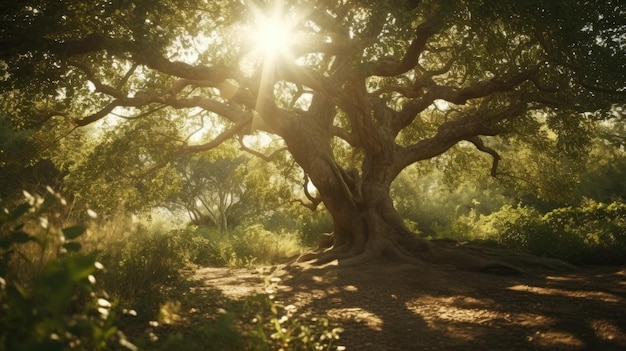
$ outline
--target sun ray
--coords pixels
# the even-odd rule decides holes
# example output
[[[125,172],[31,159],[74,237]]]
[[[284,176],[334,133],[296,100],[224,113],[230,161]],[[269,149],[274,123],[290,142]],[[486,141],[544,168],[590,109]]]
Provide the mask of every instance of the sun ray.
[[[250,58],[254,61],[251,73],[259,76],[259,87],[256,110],[262,114],[264,107],[263,100],[273,94],[273,84],[276,66],[282,61],[291,61],[296,60],[291,49],[296,39],[296,30],[297,20],[293,13],[290,13],[280,2],[276,2],[272,7],[261,8],[254,5],[250,5],[252,16],[251,20],[252,24],[248,32],[249,52]]]

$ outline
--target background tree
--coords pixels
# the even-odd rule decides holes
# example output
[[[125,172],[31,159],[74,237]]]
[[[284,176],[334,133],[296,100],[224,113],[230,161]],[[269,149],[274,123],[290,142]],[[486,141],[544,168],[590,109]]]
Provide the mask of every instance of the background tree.
[[[130,121],[145,120],[137,135],[148,134],[161,127],[162,115],[181,125],[199,119],[216,132],[212,140],[194,143],[190,137],[176,135],[180,130],[158,131],[167,141],[156,159],[144,159],[147,169],[159,168],[178,156],[211,150],[228,139],[258,130],[281,137],[291,156],[317,189],[317,196],[307,193],[313,204],[322,202],[333,218],[334,247],[314,258],[320,263],[336,259],[351,265],[382,255],[409,262],[421,259],[477,269],[504,264],[439,249],[411,233],[394,207],[390,192],[391,184],[405,167],[431,159],[463,145],[491,157],[490,173],[497,176],[500,159],[493,136],[505,135],[545,147],[551,139],[562,149],[573,154],[585,147],[586,120],[606,118],[614,105],[623,101],[625,80],[623,4],[618,1],[532,1],[521,4],[511,1],[321,1],[293,2],[163,1],[49,3],[45,0],[11,5],[1,16],[0,59],[4,60],[4,94],[14,101],[37,101],[37,106],[25,104],[16,117],[22,124],[72,128],[98,123],[122,111],[131,111]],[[546,153],[545,162],[554,162],[554,154]],[[138,150],[119,149],[132,154]]]

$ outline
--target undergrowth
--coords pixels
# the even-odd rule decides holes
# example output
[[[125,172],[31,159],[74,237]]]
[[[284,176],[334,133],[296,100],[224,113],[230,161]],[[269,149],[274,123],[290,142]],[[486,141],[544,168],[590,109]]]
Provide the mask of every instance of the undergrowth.
[[[274,234],[256,225],[231,233],[203,232],[196,227],[182,230],[157,229],[122,217],[98,223],[96,214],[89,210],[88,224],[68,224],[57,220],[66,209],[64,199],[50,189],[46,197],[27,195],[27,201],[19,205],[0,204],[0,337],[0,350],[169,350],[173,348],[191,350],[342,350],[335,346],[340,330],[329,325],[327,320],[296,311],[295,306],[275,300],[277,281],[267,278],[265,294],[251,296],[242,301],[231,301],[215,291],[204,291],[194,288],[186,275],[195,264],[212,262],[235,266],[251,265],[258,256],[260,263],[271,262],[298,251],[300,247],[295,234],[285,233]],[[228,240],[215,240],[217,235],[226,236]]]
[[[443,231],[440,235],[462,240],[490,242],[507,247],[524,251],[540,256],[547,256],[562,259],[574,264],[626,264],[626,204],[619,202],[606,204],[588,200],[582,206],[559,208],[544,214],[530,207],[505,205],[500,210],[488,215],[480,215],[473,212],[456,220],[447,231]]]

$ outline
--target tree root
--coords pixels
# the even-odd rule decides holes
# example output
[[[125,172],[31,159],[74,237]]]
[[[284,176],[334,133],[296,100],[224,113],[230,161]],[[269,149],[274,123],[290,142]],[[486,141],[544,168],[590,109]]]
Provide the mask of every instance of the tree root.
[[[383,257],[401,263],[417,265],[422,265],[426,262],[439,265],[450,265],[460,270],[480,272],[499,275],[506,275],[527,274],[526,268],[534,267],[555,270],[567,270],[575,267],[557,259],[548,258],[516,253],[508,250],[490,248],[473,245],[465,246],[453,241],[435,242],[412,236],[411,241],[416,240],[409,244],[390,244],[381,249],[374,249],[372,245],[358,252],[353,247],[343,246],[326,249],[319,248],[315,251],[308,252],[299,256],[293,263],[308,262],[316,266],[320,266],[336,260],[340,267],[360,265]]]

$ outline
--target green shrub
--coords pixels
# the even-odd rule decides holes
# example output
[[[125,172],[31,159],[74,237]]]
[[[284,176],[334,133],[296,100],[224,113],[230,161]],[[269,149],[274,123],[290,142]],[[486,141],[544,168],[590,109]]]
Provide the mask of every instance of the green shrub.
[[[544,215],[532,208],[521,206],[513,207],[505,204],[500,210],[488,215],[468,214],[457,219],[446,234],[462,240],[490,241],[504,246],[529,252],[536,255],[559,258],[575,264],[626,264],[626,204],[618,201],[608,205],[589,200],[580,207],[569,207],[556,209]]]
[[[4,209],[0,214],[0,253],[2,258],[0,265],[0,350],[95,350],[108,349],[115,345],[134,350],[135,346],[131,344],[117,328],[115,311],[105,292],[96,287],[96,271],[103,268],[93,254],[82,254],[80,239],[86,232],[86,226],[72,226],[61,229],[51,225],[46,217],[56,214],[45,212],[55,207],[57,200],[65,201],[51,191],[51,196],[46,200],[38,196],[27,195],[29,201],[10,210]],[[23,261],[30,261],[27,255],[19,255],[20,246],[33,245],[40,249],[39,262],[42,268],[30,276],[11,274],[11,261],[18,256]],[[32,222],[39,223],[39,229],[35,226]]]
[[[185,283],[180,274],[185,267],[187,260],[187,253],[180,237],[176,236],[174,232],[165,232],[139,224],[133,224],[128,221],[127,227],[117,226],[124,229],[116,234],[93,235],[89,240],[98,241],[100,246],[106,242],[106,248],[97,251],[100,260],[107,268],[104,272],[103,277],[104,283],[110,295],[119,301],[120,308],[131,309],[137,312],[139,321],[146,321],[153,318],[158,313],[159,307],[167,298],[164,289],[170,286]],[[107,240],[98,240],[99,237]]]
[[[187,259],[190,263],[202,266],[217,266],[219,267],[226,266],[231,255],[232,249],[227,235],[223,232],[219,230],[205,227],[200,227],[191,225],[185,228],[175,231],[174,235],[180,237],[184,250],[187,254]]]
[[[297,235],[293,233],[283,232],[276,233],[265,230],[262,225],[252,225],[244,228],[239,228],[233,234],[232,244],[233,250],[237,258],[250,262],[255,262],[259,264],[270,264],[275,263],[282,259],[298,254],[300,251],[300,244]]]
[[[204,227],[190,226],[184,229],[176,231],[176,236],[180,238],[188,259],[190,263],[207,266],[248,267],[261,264],[274,264],[286,258],[299,254],[302,249],[298,233],[284,231],[274,232],[266,230],[261,224],[239,227],[227,232]]]
[[[561,247],[555,249],[560,257],[574,263],[613,264],[626,264],[626,204],[619,202],[614,202],[608,205],[589,200],[580,207],[568,207],[555,210],[543,216],[543,221]]]
[[[259,349],[257,345],[263,345],[265,350],[304,350],[308,351],[325,350],[344,350],[343,346],[335,346],[342,328],[331,328],[326,318],[308,316],[299,313],[294,305],[281,303],[275,299],[278,288],[279,278],[266,277],[265,283],[266,294],[256,295],[247,298],[244,302],[244,311],[256,311],[252,321],[256,326],[247,334],[254,347],[249,349]]]

